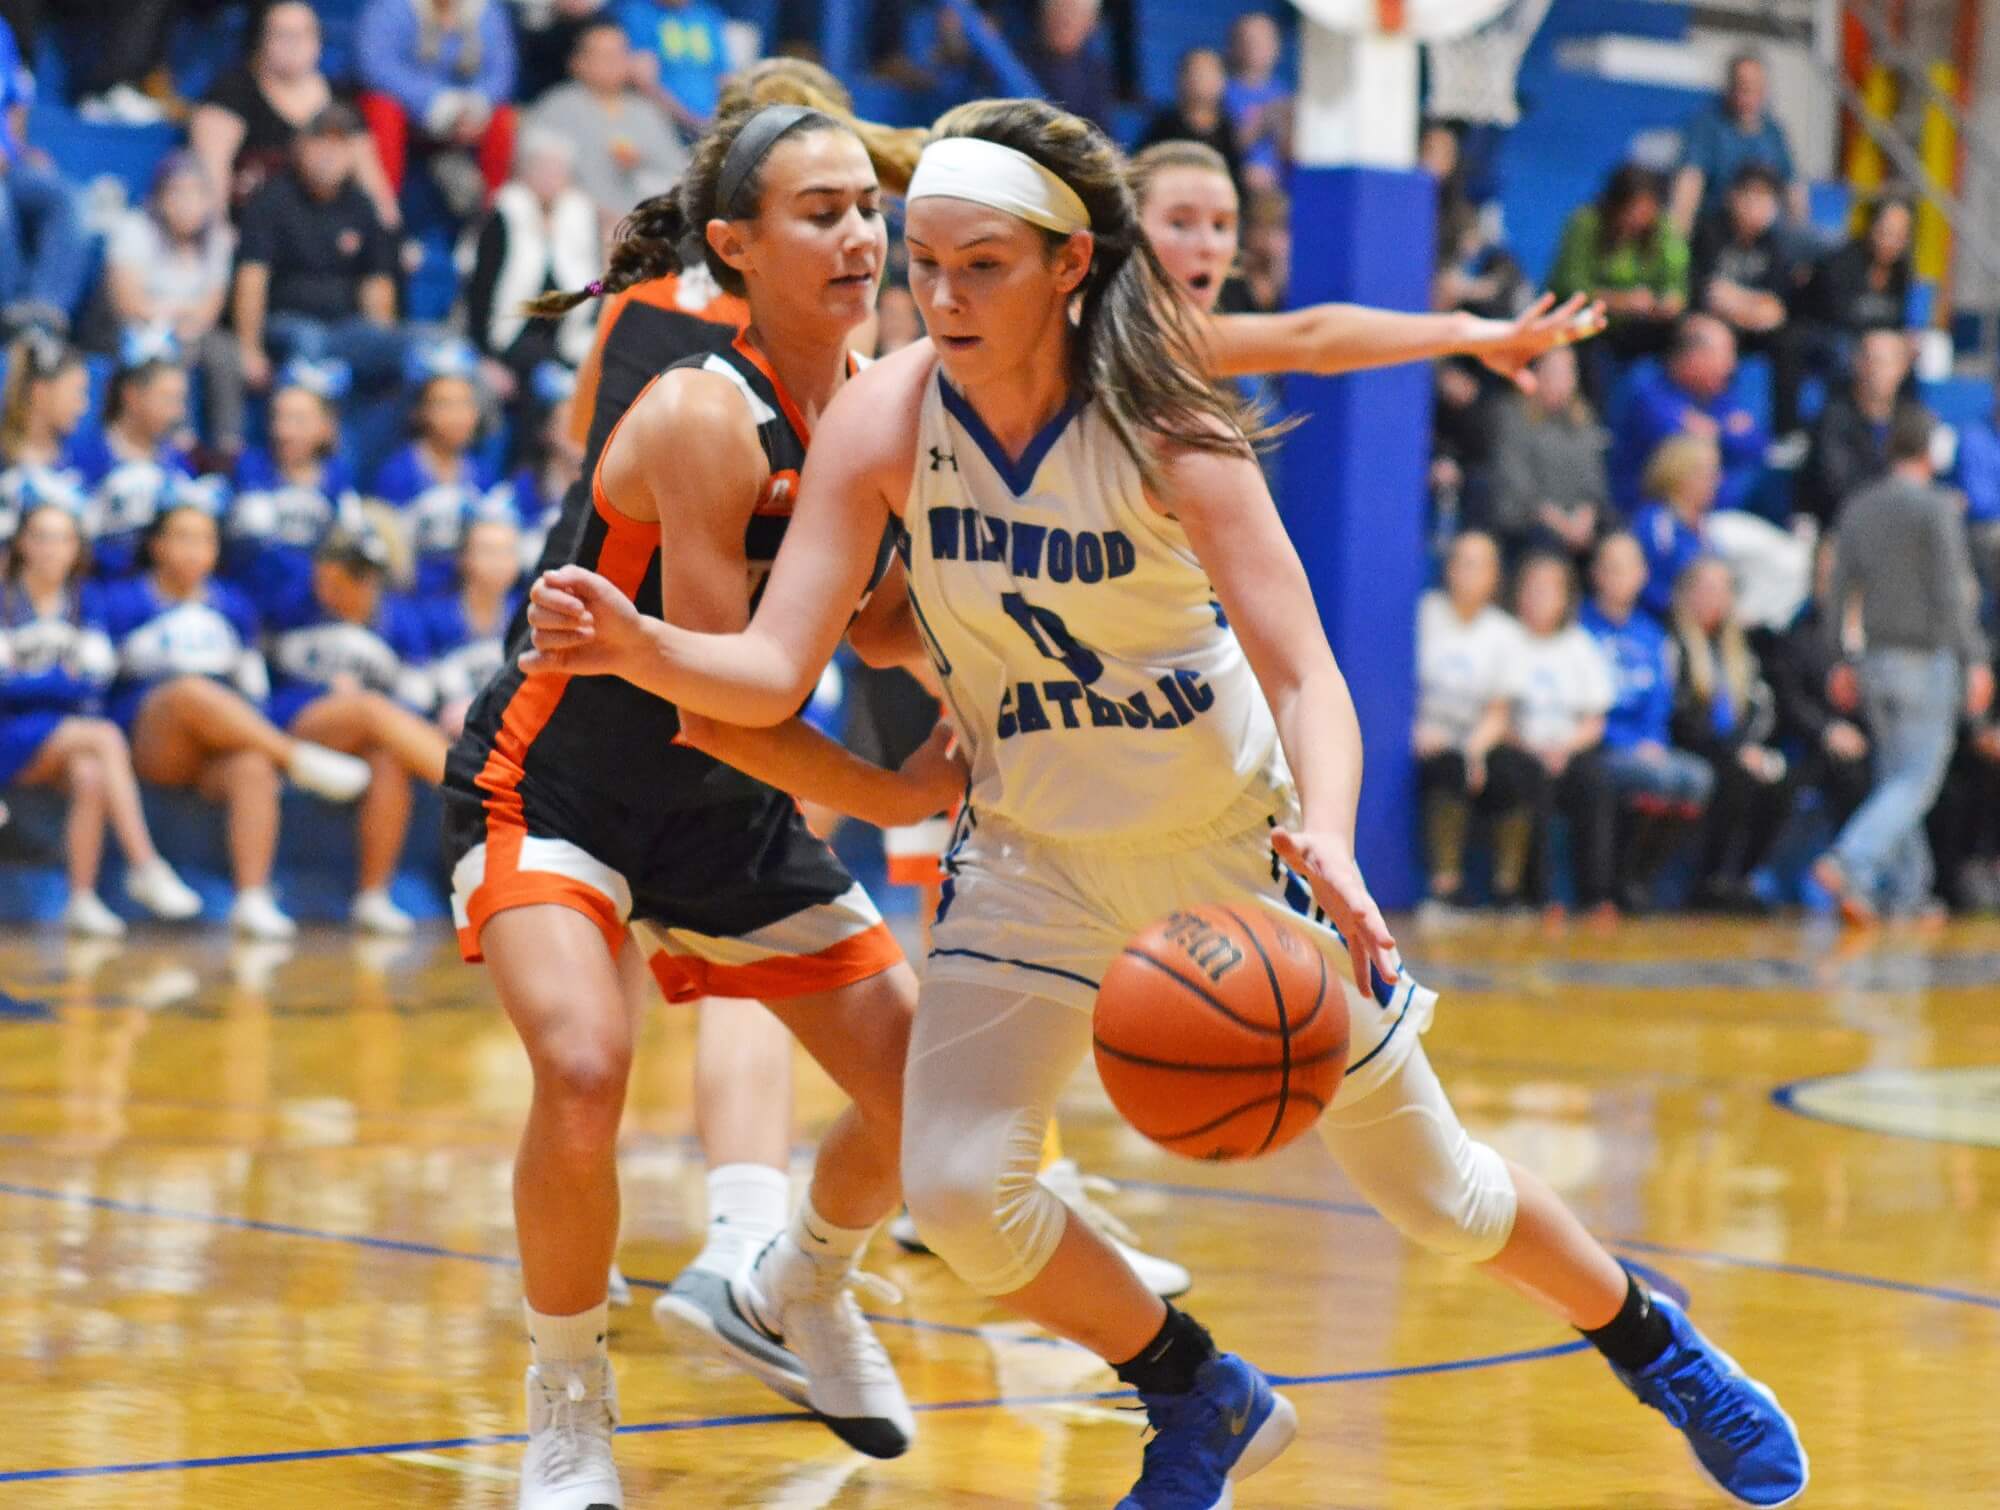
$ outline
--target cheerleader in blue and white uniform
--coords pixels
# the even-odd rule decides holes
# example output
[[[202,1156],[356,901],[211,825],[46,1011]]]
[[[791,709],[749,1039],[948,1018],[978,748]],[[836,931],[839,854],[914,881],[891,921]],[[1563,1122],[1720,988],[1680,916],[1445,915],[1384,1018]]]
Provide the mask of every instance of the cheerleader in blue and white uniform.
[[[71,897],[62,918],[70,932],[96,937],[119,937],[126,926],[96,893],[107,819],[128,859],[125,889],[133,901],[160,918],[181,920],[198,914],[202,902],[157,852],[146,825],[129,748],[119,726],[102,716],[103,695],[115,669],[115,656],[98,614],[97,588],[82,581],[86,564],[80,523],[72,508],[45,502],[31,505],[20,521],[0,595],[0,785],[61,786],[71,798],[64,842]]]
[[[429,674],[437,698],[436,723],[448,738],[455,739],[463,729],[466,712],[476,694],[506,662],[506,631],[521,602],[522,534],[509,517],[496,513],[475,521],[466,533],[460,552],[458,582],[455,591],[420,600],[429,644]]]
[[[82,480],[68,460],[69,442],[90,409],[90,381],[82,353],[45,332],[34,329],[13,342],[7,350],[5,388],[0,390],[0,550],[13,538],[31,491],[50,492],[58,487],[81,494]]]
[[[228,809],[228,850],[237,896],[229,917],[234,930],[258,938],[286,939],[297,931],[269,890],[278,834],[280,772],[304,789],[335,801],[353,801],[369,783],[367,763],[281,732],[263,712],[270,685],[254,610],[245,595],[214,577],[220,538],[214,513],[195,492],[182,492],[155,516],[141,540],[139,574],[103,587],[103,621],[118,656],[118,674],[110,690],[109,713],[130,736],[136,772],[150,784],[193,789]]]
[[[378,473],[372,494],[397,511],[415,554],[415,589],[421,597],[448,590],[455,574],[458,552],[467,523],[478,514],[496,480],[473,453],[481,422],[479,398],[472,378],[477,369],[470,351],[447,345],[427,355],[412,418],[413,440],[391,455]]]
[[[414,922],[391,898],[389,890],[408,830],[414,776],[435,785],[442,779],[448,742],[426,715],[436,699],[425,665],[430,651],[423,615],[412,601],[385,592],[391,562],[387,544],[373,532],[336,530],[320,544],[312,564],[313,610],[305,620],[273,635],[271,715],[279,728],[364,761],[373,778],[358,807],[359,886],[350,914],[356,925],[372,932],[399,935],[413,931]]]
[[[281,372],[269,408],[268,445],[246,450],[235,471],[235,498],[225,525],[225,575],[249,595],[264,625],[277,628],[301,622],[313,612],[312,554],[333,528],[359,529],[363,522],[361,498],[347,463],[338,454],[338,401],[347,388],[348,376],[341,364],[292,361]]]
[[[88,525],[95,576],[106,581],[132,576],[138,569],[139,540],[175,485],[193,476],[192,466],[173,440],[187,423],[188,379],[171,341],[132,331],[127,338],[107,394],[103,430],[81,437],[71,446],[69,458],[92,497]]]
[[[546,363],[534,373],[535,394],[545,403],[540,428],[524,449],[522,465],[488,497],[489,505],[505,506],[520,526],[521,571],[530,571],[539,560],[552,528],[561,516],[564,500],[581,477],[586,451],[570,432],[576,374],[558,364]]]

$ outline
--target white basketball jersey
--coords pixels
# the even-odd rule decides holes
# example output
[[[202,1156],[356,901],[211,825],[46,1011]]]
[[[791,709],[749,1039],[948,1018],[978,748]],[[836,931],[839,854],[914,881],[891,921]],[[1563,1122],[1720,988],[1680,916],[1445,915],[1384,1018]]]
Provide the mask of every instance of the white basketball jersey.
[[[1271,712],[1183,529],[1148,506],[1140,473],[1095,405],[1071,405],[1012,464],[966,400],[934,373],[923,400],[916,466],[904,521],[910,591],[972,772],[971,807],[1041,836],[1072,842],[1172,833],[1209,824],[1257,782],[1276,790],[1288,784]]]

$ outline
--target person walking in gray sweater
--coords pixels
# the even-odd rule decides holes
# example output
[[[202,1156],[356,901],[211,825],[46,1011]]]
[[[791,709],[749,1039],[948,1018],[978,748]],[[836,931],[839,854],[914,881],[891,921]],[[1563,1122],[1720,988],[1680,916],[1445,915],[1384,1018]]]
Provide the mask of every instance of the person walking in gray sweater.
[[[1933,862],[1923,823],[1949,767],[1960,706],[1975,719],[1991,704],[1994,679],[1976,617],[1977,592],[1959,498],[1935,483],[1930,447],[1936,418],[1919,405],[1897,411],[1889,430],[1889,476],[1853,495],[1839,514],[1831,609],[1842,620],[1858,597],[1865,648],[1860,664],[1862,698],[1875,755],[1872,789],[1812,874],[1836,899],[1849,923],[1871,923],[1882,909],[1919,913],[1932,907]]]

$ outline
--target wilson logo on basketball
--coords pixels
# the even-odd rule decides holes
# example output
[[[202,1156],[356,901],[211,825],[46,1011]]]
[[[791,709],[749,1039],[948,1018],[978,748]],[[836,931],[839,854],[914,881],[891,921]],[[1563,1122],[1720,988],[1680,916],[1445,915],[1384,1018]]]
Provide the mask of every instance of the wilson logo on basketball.
[[[1180,947],[1212,983],[1219,983],[1227,973],[1243,962],[1244,956],[1240,948],[1225,934],[1211,927],[1197,915],[1186,912],[1173,912],[1168,918],[1164,937]]]

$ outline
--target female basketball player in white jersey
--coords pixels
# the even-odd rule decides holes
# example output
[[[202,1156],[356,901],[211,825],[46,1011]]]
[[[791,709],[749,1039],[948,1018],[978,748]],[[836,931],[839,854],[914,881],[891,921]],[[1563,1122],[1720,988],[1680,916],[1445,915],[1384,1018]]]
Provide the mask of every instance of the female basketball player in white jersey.
[[[830,409],[765,600],[745,632],[707,637],[639,617],[609,583],[568,567],[536,584],[533,669],[572,674],[609,671],[708,715],[760,726],[786,718],[812,686],[866,584],[882,520],[900,515],[911,597],[972,763],[972,783],[910,1048],[904,1104],[904,1193],[927,1240],[970,1285],[1098,1353],[1139,1390],[1157,1432],[1124,1510],[1215,1510],[1291,1439],[1292,1408],[1185,1314],[1149,1295],[1108,1246],[1033,1180],[1043,1119],[1088,1046],[1095,984],[1132,931],[1175,905],[1219,901],[1297,912],[1309,884],[1322,946],[1352,964],[1350,1070],[1325,1121],[1325,1140],[1349,1177],[1397,1227],[1432,1250],[1475,1262],[1587,1333],[1627,1385],[1682,1429],[1707,1473],[1746,1504],[1783,1504],[1805,1485],[1804,1452],[1774,1399],[1617,1264],[1543,1183],[1465,1134],[1420,1045],[1435,998],[1405,976],[1352,855],[1362,752],[1353,707],[1232,403],[1199,380],[1195,318],[1146,246],[1120,158],[1096,129],[1037,101],[969,105],[943,118],[908,194],[912,284],[931,336],[859,377]]]

